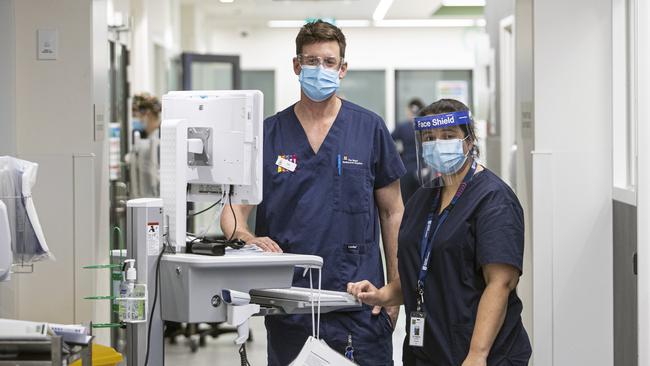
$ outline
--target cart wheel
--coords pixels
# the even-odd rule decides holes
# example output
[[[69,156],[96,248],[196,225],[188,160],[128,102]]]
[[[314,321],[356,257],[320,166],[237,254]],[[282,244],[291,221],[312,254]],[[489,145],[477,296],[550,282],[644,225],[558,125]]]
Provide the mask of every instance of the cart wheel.
[[[193,339],[190,339],[189,342],[190,349],[192,353],[196,353],[199,347],[199,342]]]
[[[207,343],[206,338],[206,337],[207,336],[201,335],[199,339],[199,346],[201,347],[205,347]]]

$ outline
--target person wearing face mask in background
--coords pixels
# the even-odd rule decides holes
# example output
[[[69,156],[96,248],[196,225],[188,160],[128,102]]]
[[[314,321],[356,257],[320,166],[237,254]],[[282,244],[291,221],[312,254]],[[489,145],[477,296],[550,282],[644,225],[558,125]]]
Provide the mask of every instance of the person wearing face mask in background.
[[[403,200],[405,204],[420,186],[417,171],[417,160],[414,129],[413,124],[413,119],[424,106],[423,102],[418,98],[414,98],[409,101],[406,110],[407,120],[403,121],[397,125],[395,129],[391,134],[399,153],[406,168],[407,172],[400,180],[401,191]]]
[[[521,321],[522,303],[517,294],[516,287],[522,271],[524,243],[524,220],[522,208],[515,194],[500,178],[477,162],[476,135],[468,108],[457,100],[443,99],[421,110],[415,124],[421,180],[422,186],[407,204],[399,233],[398,264],[400,279],[379,289],[367,280],[348,284],[348,291],[367,304],[387,306],[404,303],[407,317],[407,334],[404,344],[403,360],[405,366],[500,366],[527,366],[531,355],[530,341]]]
[[[160,122],[161,104],[157,97],[144,93],[134,95],[132,102],[132,111],[133,145],[132,149],[125,158],[129,168],[129,198],[159,197],[159,170]]]
[[[234,205],[237,226],[230,210],[224,210],[221,219],[223,233],[235,232],[235,237],[269,251],[319,255],[323,258],[322,289],[344,291],[348,282],[367,279],[377,286],[385,284],[379,236],[382,235],[389,282],[397,278],[396,256],[397,234],[403,210],[399,181],[405,170],[384,122],[378,115],[336,96],[340,81],[346,76],[347,64],[344,60],[346,41],[341,29],[321,20],[304,25],[298,33],[293,67],[301,86],[301,96],[297,103],[264,121],[264,176],[263,201],[257,208],[255,233],[244,225],[254,206]],[[364,305],[362,310],[322,314],[320,320],[320,335],[330,347],[363,366],[379,366],[392,365],[392,328],[397,316],[398,307],[381,308]],[[268,338],[268,365],[285,366],[293,361],[312,332],[311,315],[265,316]],[[293,286],[309,287],[309,277],[300,272],[294,276]]]

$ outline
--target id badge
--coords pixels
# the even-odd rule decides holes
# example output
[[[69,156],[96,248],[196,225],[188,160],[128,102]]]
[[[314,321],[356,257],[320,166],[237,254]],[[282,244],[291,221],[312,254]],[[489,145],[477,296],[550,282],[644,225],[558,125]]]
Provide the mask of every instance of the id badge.
[[[276,165],[291,172],[294,172],[297,166],[297,164],[289,160],[284,158],[280,155],[276,161]]]
[[[410,322],[410,330],[409,345],[417,347],[423,347],[423,341],[425,326],[425,313],[416,311],[411,313]]]

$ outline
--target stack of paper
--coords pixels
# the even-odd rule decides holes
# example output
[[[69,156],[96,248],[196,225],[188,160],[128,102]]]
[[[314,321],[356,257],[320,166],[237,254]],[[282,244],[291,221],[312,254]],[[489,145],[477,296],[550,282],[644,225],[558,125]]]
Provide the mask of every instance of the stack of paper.
[[[0,337],[11,338],[34,337],[44,337],[56,335],[61,336],[64,342],[79,344],[88,344],[91,339],[88,328],[81,325],[67,325],[51,323],[35,322],[7,319],[0,319]]]
[[[253,244],[246,244],[243,248],[239,249],[236,249],[229,247],[226,248],[226,253],[234,253],[241,254],[254,253],[263,252],[263,250]]]
[[[14,337],[37,336],[47,336],[48,327],[47,323],[43,323],[23,321],[7,319],[0,319],[0,337]]]
[[[323,340],[319,340],[310,336],[306,342],[298,356],[289,366],[355,366],[356,364],[346,358],[342,355],[330,348]]]

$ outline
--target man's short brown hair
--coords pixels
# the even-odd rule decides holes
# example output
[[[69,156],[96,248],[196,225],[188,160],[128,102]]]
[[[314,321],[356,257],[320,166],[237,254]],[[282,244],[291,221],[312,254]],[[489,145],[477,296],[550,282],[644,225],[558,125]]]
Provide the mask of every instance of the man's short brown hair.
[[[340,48],[340,57],[344,59],[345,55],[346,41],[341,29],[327,22],[318,19],[318,21],[306,23],[300,30],[296,38],[296,55],[301,55],[303,46],[322,42],[336,41]]]

